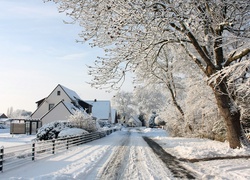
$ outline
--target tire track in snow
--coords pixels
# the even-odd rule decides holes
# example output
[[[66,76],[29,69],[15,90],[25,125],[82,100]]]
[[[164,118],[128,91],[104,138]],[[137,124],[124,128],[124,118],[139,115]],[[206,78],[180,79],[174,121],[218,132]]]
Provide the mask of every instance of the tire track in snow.
[[[137,132],[133,132],[133,136],[131,136],[130,144],[129,145],[130,149],[129,154],[130,154],[129,163],[128,163],[124,173],[123,179],[140,179],[145,180],[152,179],[156,180],[159,179],[171,179],[171,173],[165,166],[159,158],[153,153],[151,149],[143,139],[140,133],[138,133],[139,129]]]
[[[142,180],[155,179],[153,180],[162,179],[172,179],[172,174],[166,167],[162,161],[152,152],[152,150],[143,139],[141,134],[138,133],[138,130],[132,132],[128,132],[127,136],[125,136],[121,144],[116,149],[112,154],[108,162],[104,166],[100,172],[99,171],[98,179],[104,180],[123,179],[131,179]]]
[[[128,154],[127,152],[129,148],[128,146],[130,138],[129,139],[130,133],[131,132],[127,132],[127,133],[123,139],[122,138],[121,144],[117,146],[117,147],[113,152],[109,160],[100,171],[98,174],[97,179],[105,180],[120,179],[123,172],[124,167],[123,167],[126,162],[128,158]]]
[[[76,176],[75,179],[99,179],[98,177],[98,173],[99,169],[103,167],[103,165],[107,160],[111,155],[112,157],[112,152],[114,151],[114,147],[118,146],[119,148],[119,142],[123,141],[124,138],[121,139],[119,138],[111,142],[107,142],[107,147],[105,148],[102,147],[102,148],[95,150],[97,151],[92,152],[92,156],[94,157],[98,157],[97,159],[93,160],[91,164],[89,166],[85,167],[84,171]],[[95,155],[98,154],[97,156]]]
[[[175,178],[196,179],[195,178],[195,176],[193,172],[191,172],[181,165],[180,163],[175,157],[168,153],[159,145],[151,139],[147,137],[143,137],[144,139],[152,149],[160,158],[166,165],[173,174]]]

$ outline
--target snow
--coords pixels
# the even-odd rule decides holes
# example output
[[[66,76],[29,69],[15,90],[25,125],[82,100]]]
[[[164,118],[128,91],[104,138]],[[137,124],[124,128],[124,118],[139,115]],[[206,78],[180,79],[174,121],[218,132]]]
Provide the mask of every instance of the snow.
[[[67,129],[63,129],[59,134],[58,137],[62,137],[75,136],[84,134],[88,134],[88,132],[82,129],[76,128],[65,128]]]
[[[69,89],[62,85],[60,85],[61,87],[72,100],[76,99],[74,98],[81,99],[76,92],[70,89]]]
[[[174,142],[172,137],[162,137],[160,138],[154,138],[155,141],[159,144],[166,150],[175,156],[181,158],[193,159],[202,158],[223,157],[230,155],[231,156],[239,156],[250,155],[250,153],[249,149],[245,148],[237,149],[232,149],[228,147],[228,142],[210,141],[212,140],[206,139],[184,138],[174,138]]]
[[[124,128],[120,131],[117,131],[103,138],[78,146],[72,148],[67,151],[62,152],[41,160],[38,160],[14,169],[6,171],[0,174],[0,179],[25,180],[29,179],[38,180],[55,179],[59,180],[74,179],[155,179],[175,179],[170,171],[166,167],[164,163],[156,156],[143,139],[142,136],[147,136],[153,139],[164,148],[164,150],[179,158],[197,159],[211,157],[242,156],[250,156],[250,149],[245,148],[239,149],[230,149],[227,142],[219,142],[206,139],[186,138],[177,138],[169,137],[168,133],[163,129],[137,128]],[[249,159],[243,158],[231,159],[203,161],[193,163],[181,161],[181,164],[187,169],[195,173],[197,179],[250,179],[250,163]],[[24,135],[9,135],[0,129],[0,145],[6,146],[10,143],[15,144],[26,143],[34,138],[34,136]]]
[[[110,117],[111,110],[110,101],[98,100],[94,100],[96,101],[84,101],[87,102],[87,103],[92,105],[92,112],[93,116],[97,118],[97,119],[104,120],[108,120],[112,117]]]
[[[0,129],[0,147],[4,146],[5,147],[10,147],[14,146],[21,145],[29,143],[34,139],[35,139],[36,136],[34,135],[26,135],[22,134],[14,135],[10,134],[10,129]]]

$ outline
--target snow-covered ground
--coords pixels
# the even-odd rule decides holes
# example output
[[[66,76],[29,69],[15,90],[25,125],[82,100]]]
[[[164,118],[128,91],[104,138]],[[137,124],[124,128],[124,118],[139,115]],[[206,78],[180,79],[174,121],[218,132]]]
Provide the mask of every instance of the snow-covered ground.
[[[35,161],[18,168],[0,173],[0,179],[24,180],[29,179],[41,180],[48,179],[66,180],[71,179],[84,179],[88,180],[99,179],[146,179],[176,179],[171,172],[152,150],[141,136],[147,136],[153,139],[167,151],[178,158],[199,159],[210,157],[241,156],[250,156],[250,149],[245,148],[232,150],[228,147],[228,143],[223,143],[205,139],[175,138],[169,137],[167,133],[162,129],[136,128],[125,128],[120,131],[115,132],[108,136],[70,149],[69,150],[41,160]],[[250,179],[250,159],[239,158],[237,159],[231,159],[203,161],[192,163],[190,162],[180,161],[181,165],[194,173],[197,179]],[[19,135],[13,137],[7,133],[0,133],[0,146],[12,146],[29,142],[34,136]]]
[[[5,147],[9,147],[21,145],[29,143],[37,136],[34,135],[27,135],[23,134],[17,135],[12,135],[8,132],[10,132],[10,129],[0,129],[0,147],[4,146]]]

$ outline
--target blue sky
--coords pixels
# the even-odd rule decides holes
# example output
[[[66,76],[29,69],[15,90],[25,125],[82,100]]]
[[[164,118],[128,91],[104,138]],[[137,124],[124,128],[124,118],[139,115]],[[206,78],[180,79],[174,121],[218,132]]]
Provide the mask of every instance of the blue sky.
[[[82,29],[76,24],[64,24],[62,20],[71,20],[64,14],[58,13],[55,3],[44,3],[43,0],[1,0],[0,3],[0,90],[0,112],[6,113],[9,106],[15,109],[23,109],[31,111],[35,111],[36,107],[35,102],[45,97],[59,84],[61,84],[75,91],[83,100],[102,99],[111,99],[115,92],[109,93],[91,88],[86,82],[90,81],[91,77],[87,75],[87,71],[86,64],[90,65],[96,58],[96,56],[103,56],[103,50],[96,48],[92,48],[87,44],[75,43]]]

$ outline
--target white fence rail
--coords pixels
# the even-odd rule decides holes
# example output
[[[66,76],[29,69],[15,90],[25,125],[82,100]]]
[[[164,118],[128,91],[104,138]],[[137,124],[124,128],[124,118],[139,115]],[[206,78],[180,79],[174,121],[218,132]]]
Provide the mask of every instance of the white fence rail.
[[[91,133],[73,137],[65,138],[60,138],[51,140],[32,142],[34,143],[22,145],[4,148],[5,147],[0,147],[0,171],[3,172],[21,166],[21,165],[29,163],[33,161],[42,159],[50,156],[57,153],[65,151],[75,146],[76,146],[104,137],[118,130],[113,128],[114,129],[109,129],[104,131]]]

